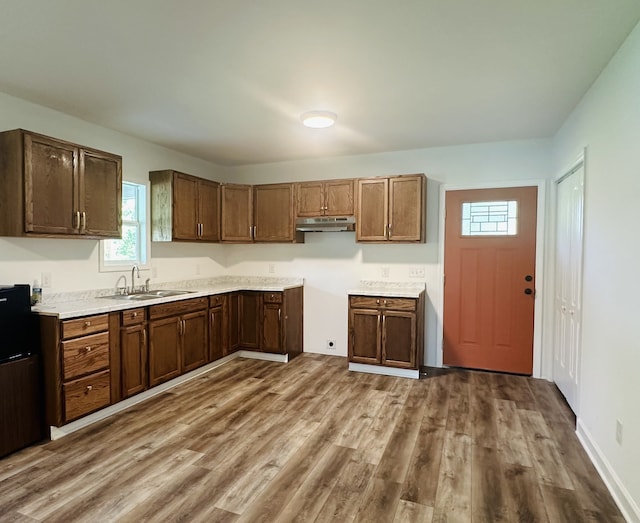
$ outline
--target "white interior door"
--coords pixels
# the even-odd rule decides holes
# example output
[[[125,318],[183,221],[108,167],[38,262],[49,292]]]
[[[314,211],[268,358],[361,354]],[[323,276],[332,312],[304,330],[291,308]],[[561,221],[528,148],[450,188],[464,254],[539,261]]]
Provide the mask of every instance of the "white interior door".
[[[554,381],[575,413],[578,409],[578,393],[581,341],[581,312],[582,278],[584,180],[584,163],[582,162],[557,182],[556,258],[555,313],[555,344],[553,374]]]

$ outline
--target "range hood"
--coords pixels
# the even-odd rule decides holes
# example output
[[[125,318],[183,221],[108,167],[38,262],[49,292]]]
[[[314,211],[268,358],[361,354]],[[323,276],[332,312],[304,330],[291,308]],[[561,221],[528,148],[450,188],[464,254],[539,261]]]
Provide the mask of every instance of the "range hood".
[[[327,232],[350,231],[355,231],[355,216],[340,216],[338,217],[323,217],[297,218],[296,223],[296,230],[302,232]]]

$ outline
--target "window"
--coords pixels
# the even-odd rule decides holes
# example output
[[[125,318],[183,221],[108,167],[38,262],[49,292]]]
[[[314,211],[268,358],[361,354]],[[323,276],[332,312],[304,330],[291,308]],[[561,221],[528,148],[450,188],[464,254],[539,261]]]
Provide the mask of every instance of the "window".
[[[147,265],[148,241],[148,235],[146,225],[146,186],[129,182],[123,182],[122,193],[122,239],[112,239],[100,241],[100,271],[116,271],[136,265],[143,266]]]
[[[471,202],[464,202],[462,205],[462,236],[512,236],[517,234],[517,218],[518,202],[514,200],[509,201]]]

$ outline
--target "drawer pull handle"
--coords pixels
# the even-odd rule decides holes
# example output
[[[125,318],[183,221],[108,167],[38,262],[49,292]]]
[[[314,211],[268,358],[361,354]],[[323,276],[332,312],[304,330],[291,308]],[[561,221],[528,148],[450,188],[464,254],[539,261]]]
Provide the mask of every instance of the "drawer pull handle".
[[[84,324],[85,327],[90,327],[91,325],[91,321],[85,321]]]
[[[87,385],[86,390],[88,392],[92,391],[92,387],[93,389],[92,385]]]
[[[378,300],[380,299],[376,300],[376,304],[380,305],[378,304],[380,304],[380,300]]]
[[[137,312],[133,312],[132,315],[133,318],[136,318],[138,314]]]
[[[86,352],[91,352],[92,348],[91,346],[87,346],[86,348]]]
[[[384,304],[386,307],[387,303],[387,300],[384,300]]]

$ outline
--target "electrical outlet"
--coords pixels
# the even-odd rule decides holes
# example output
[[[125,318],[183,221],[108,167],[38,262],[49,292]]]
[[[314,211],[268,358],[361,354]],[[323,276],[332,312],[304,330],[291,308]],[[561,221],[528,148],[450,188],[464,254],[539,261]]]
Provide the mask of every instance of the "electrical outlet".
[[[272,274],[275,273],[275,267],[274,263],[269,263],[268,266],[268,272]]]
[[[425,276],[425,269],[421,267],[415,267],[410,269],[409,273],[409,277],[412,278],[424,278]]]
[[[617,443],[621,446],[622,445],[623,437],[623,426],[620,420],[616,420],[616,439]]]
[[[50,272],[42,272],[41,275],[41,284],[42,288],[50,288],[51,286],[51,281],[52,277]]]
[[[326,348],[330,350],[335,350],[336,348],[336,342],[335,340],[327,339],[326,342]]]
[[[383,266],[381,269],[381,277],[384,278],[389,278],[389,267],[387,266]]]

